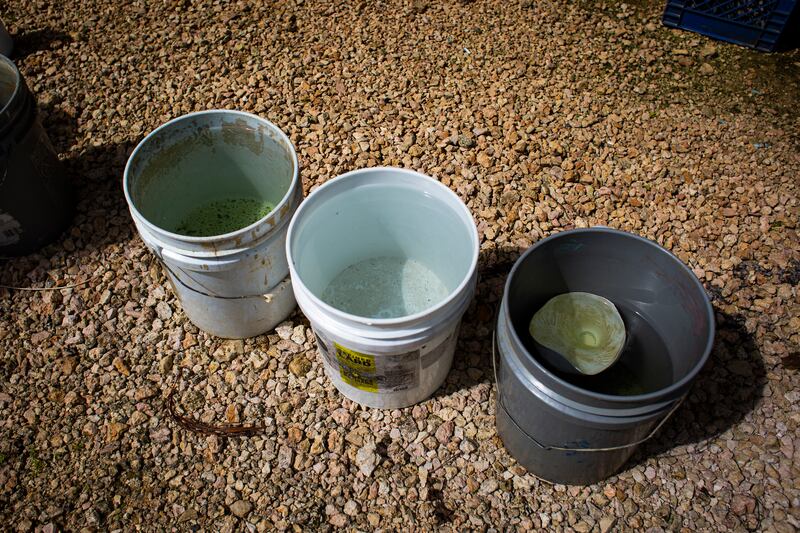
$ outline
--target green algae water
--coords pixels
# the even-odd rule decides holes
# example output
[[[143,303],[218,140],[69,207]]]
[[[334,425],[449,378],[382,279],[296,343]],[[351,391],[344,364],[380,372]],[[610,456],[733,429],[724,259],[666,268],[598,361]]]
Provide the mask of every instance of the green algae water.
[[[239,197],[233,198],[219,199],[203,204],[189,212],[178,225],[175,231],[179,234],[196,237],[204,237],[220,235],[232,232],[250,225],[264,217],[275,208],[270,203],[254,198]]]
[[[340,272],[330,283],[321,295],[323,301],[344,312],[370,318],[395,318],[418,313],[435,305],[446,299],[450,292],[438,276],[418,261],[400,257],[379,257],[368,259],[354,264]]]

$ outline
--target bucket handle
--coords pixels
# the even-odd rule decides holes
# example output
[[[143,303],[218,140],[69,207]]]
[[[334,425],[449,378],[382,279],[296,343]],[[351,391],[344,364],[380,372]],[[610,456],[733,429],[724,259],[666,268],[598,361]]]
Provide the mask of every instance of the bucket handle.
[[[516,428],[542,449],[547,450],[577,452],[605,452],[625,449],[637,446],[647,441],[653,437],[685,400],[687,394],[674,401],[673,405],[649,434],[643,438],[628,444],[609,447],[593,448],[585,448],[565,447],[542,444],[519,425],[503,403],[497,376],[496,351],[496,338],[494,333],[492,336],[492,360],[496,390],[496,395],[498,403],[506,412],[509,419]]]
[[[188,290],[206,297],[217,299],[234,300],[245,299],[259,297],[269,298],[272,296],[268,294],[262,294],[238,296],[225,296],[209,293],[190,286],[173,270],[161,256],[162,255],[156,253],[155,256],[164,269],[166,269],[179,284]],[[183,269],[177,268],[183,273],[190,277]],[[193,278],[192,279],[196,283],[201,284]],[[209,290],[205,287],[202,288]]]

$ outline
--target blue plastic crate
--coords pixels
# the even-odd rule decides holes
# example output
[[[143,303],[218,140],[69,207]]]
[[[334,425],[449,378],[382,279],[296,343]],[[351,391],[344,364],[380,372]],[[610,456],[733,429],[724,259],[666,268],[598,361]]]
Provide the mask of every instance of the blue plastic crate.
[[[667,26],[691,31],[729,42],[767,52],[771,52],[787,45],[790,38],[797,38],[794,34],[798,33],[796,12],[797,0],[668,0],[663,17],[663,23]]]

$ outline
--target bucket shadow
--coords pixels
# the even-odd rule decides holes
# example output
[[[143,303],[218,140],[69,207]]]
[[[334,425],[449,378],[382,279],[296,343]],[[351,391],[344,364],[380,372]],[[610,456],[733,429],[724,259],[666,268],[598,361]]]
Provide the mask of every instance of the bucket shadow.
[[[76,118],[65,111],[54,105],[46,105],[38,104],[38,112],[41,123],[47,134],[57,153],[66,153],[75,145],[78,133]]]
[[[87,248],[96,248],[110,244],[126,242],[132,238],[135,232],[124,195],[122,185],[123,171],[129,155],[135,146],[134,141],[117,144],[113,143],[85,149],[76,156],[65,161],[69,175],[74,179],[77,194],[76,215],[73,226],[78,226],[80,230],[80,238]]]
[[[17,60],[22,59],[31,54],[40,51],[56,49],[64,45],[72,42],[73,38],[68,34],[62,31],[51,28],[44,28],[40,29],[25,31],[12,36],[14,43],[14,48],[12,52],[12,59]]]
[[[437,398],[446,396],[460,390],[467,390],[481,383],[494,384],[492,357],[492,340],[498,310],[502,299],[506,278],[514,264],[526,248],[518,246],[504,246],[480,251],[478,263],[479,275],[474,300],[463,317],[457,346],[450,372],[445,382],[432,397]]]
[[[716,310],[717,329],[714,346],[708,362],[697,378],[685,401],[652,439],[641,446],[621,471],[643,463],[649,458],[665,453],[679,446],[702,443],[712,440],[742,421],[755,409],[763,395],[763,389],[767,382],[767,371],[761,354],[754,339],[747,331],[742,317],[730,315]],[[670,456],[678,456],[688,452],[678,452]]]

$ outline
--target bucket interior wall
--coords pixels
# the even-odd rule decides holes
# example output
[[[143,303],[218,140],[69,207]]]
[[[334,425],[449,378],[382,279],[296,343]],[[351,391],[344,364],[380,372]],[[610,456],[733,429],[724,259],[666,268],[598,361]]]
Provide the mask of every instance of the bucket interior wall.
[[[436,274],[449,291],[453,291],[466,277],[473,258],[475,243],[462,215],[439,198],[426,192],[423,187],[414,187],[407,185],[366,183],[344,191],[339,190],[305,212],[302,221],[298,219],[293,240],[293,259],[299,276],[310,291],[319,298],[330,282],[347,267],[367,259],[381,257],[397,257],[416,260]]]
[[[672,365],[672,383],[679,381],[691,371],[703,355],[710,327],[703,295],[691,273],[680,265],[676,259],[664,251],[644,241],[617,233],[585,232],[553,240],[543,244],[527,255],[519,265],[510,283],[508,305],[513,328],[529,353],[536,354],[536,349],[528,330],[529,323],[533,315],[552,297],[569,291],[584,291],[608,298],[622,311],[628,309],[640,314],[656,331],[666,345]]]
[[[200,205],[226,198],[251,198],[267,202],[274,207],[285,197],[292,182],[294,167],[290,149],[257,122],[250,123],[246,118],[226,119],[219,115],[212,114],[198,117],[161,129],[142,146],[137,162],[131,173],[130,193],[135,206],[148,221],[163,229],[174,232],[186,215]]]

